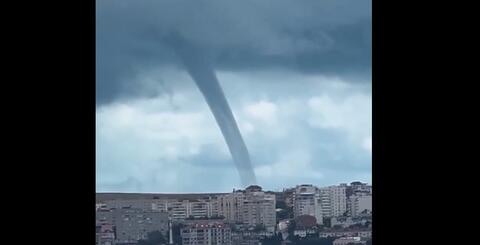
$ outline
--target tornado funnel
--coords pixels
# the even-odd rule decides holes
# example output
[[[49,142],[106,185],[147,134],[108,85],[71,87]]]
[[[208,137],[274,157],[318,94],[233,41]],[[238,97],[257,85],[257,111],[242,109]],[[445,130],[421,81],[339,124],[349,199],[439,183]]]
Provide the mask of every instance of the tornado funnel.
[[[245,186],[256,184],[256,178],[251,163],[248,151],[234,117],[226,98],[213,69],[201,49],[190,43],[177,33],[174,33],[168,37],[169,42],[174,48],[177,54],[183,62],[189,74],[192,78],[203,95],[210,109],[213,114],[226,142],[232,157],[234,163],[239,173],[242,185]]]

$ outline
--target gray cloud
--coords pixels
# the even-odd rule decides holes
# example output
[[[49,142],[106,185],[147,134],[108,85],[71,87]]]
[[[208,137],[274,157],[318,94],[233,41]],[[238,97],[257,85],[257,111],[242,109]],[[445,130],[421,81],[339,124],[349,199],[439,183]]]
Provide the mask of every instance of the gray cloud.
[[[165,37],[173,31],[178,32],[207,55],[220,81],[250,152],[258,183],[267,189],[277,189],[302,183],[325,185],[354,180],[371,181],[371,151],[367,147],[371,138],[371,0],[289,0],[265,1],[247,0],[239,1],[199,0],[195,1],[129,0],[97,0],[96,40],[97,144],[97,191],[140,191],[144,192],[167,191],[229,191],[233,186],[241,187],[226,146],[205,101]]]
[[[288,69],[308,73],[336,74],[336,73],[369,75],[371,63],[371,2],[367,0],[287,1],[275,1],[275,3],[264,1],[196,1],[98,0],[97,5],[96,43],[97,47],[97,104],[109,103],[116,99],[132,96],[144,96],[141,90],[131,89],[137,74],[143,70],[154,69],[166,66],[178,66],[180,62],[173,52],[164,41],[164,35],[173,31],[181,32],[184,36],[201,47],[210,54],[216,69],[235,71],[239,70]]]
[[[302,183],[326,185],[355,180],[371,182],[371,152],[362,147],[364,139],[371,138],[371,88],[369,83],[342,80],[336,77],[311,76],[299,73],[263,72],[221,72],[217,74],[224,85],[224,89],[248,147],[259,185],[267,189],[277,189]],[[141,183],[136,191],[153,192],[177,192],[230,191],[232,187],[238,188],[242,187],[221,134],[201,94],[194,85],[186,87],[175,84],[172,89],[179,91],[171,98],[179,110],[174,109],[166,95],[150,98],[136,99],[105,105],[97,109],[97,191],[118,191],[121,185],[113,186],[112,183],[120,183],[130,177]],[[189,75],[177,70],[177,72],[163,72],[169,78],[182,84],[188,83]],[[303,81],[303,89],[296,86],[294,81]],[[260,84],[253,90],[254,84]]]

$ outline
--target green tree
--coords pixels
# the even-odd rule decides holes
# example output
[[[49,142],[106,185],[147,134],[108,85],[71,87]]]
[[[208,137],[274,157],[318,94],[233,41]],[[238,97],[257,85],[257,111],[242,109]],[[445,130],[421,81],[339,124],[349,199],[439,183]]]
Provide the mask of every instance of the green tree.
[[[323,224],[327,227],[331,227],[331,218],[324,217],[323,220]]]
[[[280,200],[276,202],[276,208],[285,209],[287,209],[287,206],[285,201],[280,201]]]
[[[265,225],[261,224],[257,224],[254,228],[253,230],[256,232],[260,231],[264,231],[266,230]]]
[[[282,220],[290,218],[290,214],[288,210],[284,209],[283,209],[277,213],[277,218],[278,220]]]

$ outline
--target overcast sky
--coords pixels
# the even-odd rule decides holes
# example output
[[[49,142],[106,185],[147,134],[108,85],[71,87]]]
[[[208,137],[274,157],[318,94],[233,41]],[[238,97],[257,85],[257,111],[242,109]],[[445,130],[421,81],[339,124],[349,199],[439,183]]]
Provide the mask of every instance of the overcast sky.
[[[165,36],[173,31],[178,32],[208,54],[249,150],[259,185],[268,190],[276,190],[304,183],[322,186],[358,180],[371,183],[372,120],[371,89],[371,2],[367,0],[241,1],[197,1],[97,0],[96,29],[96,91],[97,95],[96,122],[96,189],[100,192],[221,192],[242,187],[224,139],[202,95],[178,58],[165,41]]]

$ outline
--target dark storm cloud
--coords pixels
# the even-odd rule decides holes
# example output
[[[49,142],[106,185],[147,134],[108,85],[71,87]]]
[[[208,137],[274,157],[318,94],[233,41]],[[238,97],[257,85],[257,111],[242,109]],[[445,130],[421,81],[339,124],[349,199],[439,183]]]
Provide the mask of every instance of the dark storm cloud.
[[[167,65],[178,66],[180,62],[173,52],[164,41],[165,34],[175,31],[182,33],[187,39],[198,45],[211,56],[216,69],[233,70],[281,69],[312,73],[369,73],[371,58],[371,5],[369,0],[278,1],[153,1],[97,0],[97,29],[96,33],[97,53],[97,104],[107,103],[122,96],[143,95],[139,91],[133,90],[131,85],[139,71],[158,68]]]

